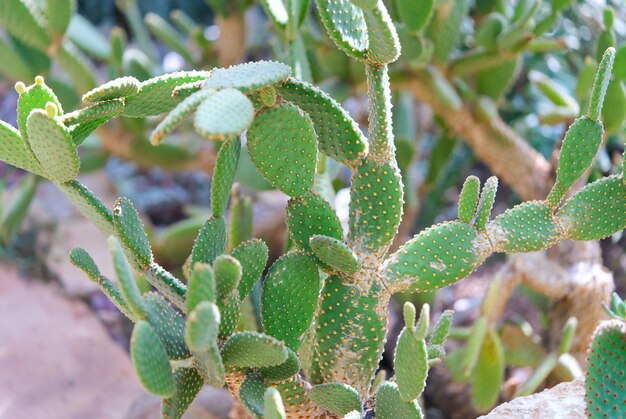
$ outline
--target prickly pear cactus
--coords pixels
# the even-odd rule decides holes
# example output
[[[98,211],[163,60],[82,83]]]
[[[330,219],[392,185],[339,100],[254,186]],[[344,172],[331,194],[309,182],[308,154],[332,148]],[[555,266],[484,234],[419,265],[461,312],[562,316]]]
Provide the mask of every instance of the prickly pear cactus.
[[[593,418],[622,417],[626,416],[626,400],[624,400],[624,388],[626,388],[626,376],[624,372],[624,364],[626,360],[626,304],[617,294],[613,294],[609,313],[613,319],[601,322],[595,331],[588,349],[588,355],[586,371],[586,401],[588,417]]]
[[[203,385],[226,386],[253,417],[363,417],[374,405],[378,418],[421,418],[419,403],[428,368],[441,360],[451,315],[447,312],[430,333],[427,306],[415,323],[415,306],[405,306],[405,327],[399,339],[395,356],[396,377],[371,385],[383,351],[387,329],[387,309],[391,294],[404,291],[432,291],[463,279],[492,254],[542,250],[562,239],[594,240],[626,228],[626,188],[622,172],[587,185],[562,204],[565,195],[594,159],[602,140],[601,110],[615,50],[607,49],[597,73],[588,114],[576,120],[564,138],[556,184],[548,199],[519,205],[490,221],[498,181],[492,177],[481,187],[477,178],[469,178],[463,189],[458,219],[427,228],[389,256],[388,252],[401,220],[404,200],[402,180],[395,157],[388,65],[400,52],[397,32],[382,1],[316,0],[321,20],[337,46],[365,66],[369,100],[369,139],[365,137],[354,120],[324,92],[291,76],[291,67],[277,62],[249,63],[217,70],[180,72],[139,81],[126,76],[88,92],[83,99],[91,104],[84,111],[66,115],[42,77],[29,87],[18,83],[18,131],[2,123],[0,159],[51,180],[109,239],[118,284],[103,276],[85,250],[75,249],[70,257],[136,325],[131,346],[133,362],[144,388],[163,399],[163,417],[180,417]],[[187,116],[200,135],[220,147],[212,189],[212,214],[199,232],[181,279],[155,263],[149,239],[131,202],[121,198],[112,210],[75,179],[80,167],[79,149],[84,132],[118,115],[136,118],[167,114],[151,138],[158,145]],[[243,327],[250,295],[266,266],[269,251],[261,240],[243,240],[239,232],[229,232],[224,217],[245,133],[250,160],[267,181],[290,197],[286,218],[294,248],[277,260],[266,273],[260,295],[263,333]],[[345,164],[353,173],[348,231],[343,231],[330,201],[319,186],[327,156]],[[438,60],[448,57],[452,23],[464,11],[451,7],[448,16],[436,16],[427,31],[439,34]],[[302,13],[295,1],[283,14],[281,2],[267,1],[276,21],[294,33]],[[420,31],[431,14],[425,11],[408,22],[412,31]],[[135,281],[145,279],[155,290],[142,293]],[[47,32],[31,33],[35,46],[46,40]],[[403,16],[413,16],[409,2],[401,6]]]

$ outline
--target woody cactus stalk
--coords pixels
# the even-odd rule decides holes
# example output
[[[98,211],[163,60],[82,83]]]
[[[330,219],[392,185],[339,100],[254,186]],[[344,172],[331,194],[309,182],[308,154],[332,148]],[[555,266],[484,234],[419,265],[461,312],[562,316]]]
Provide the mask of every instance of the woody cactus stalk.
[[[40,76],[32,86],[18,85],[18,130],[0,123],[0,159],[50,180],[109,238],[118,285],[103,276],[85,250],[73,249],[70,257],[136,325],[131,338],[131,359],[145,389],[163,399],[163,417],[180,417],[203,385],[226,386],[254,417],[362,417],[367,409],[375,409],[377,417],[422,418],[417,399],[422,391],[428,366],[443,357],[443,344],[450,321],[448,312],[428,335],[428,309],[423,310],[418,323],[414,325],[415,307],[405,306],[406,327],[399,340],[395,357],[396,377],[373,388],[371,384],[385,344],[387,308],[391,295],[401,291],[432,291],[464,278],[494,252],[528,252],[544,249],[563,239],[596,240],[626,227],[626,191],[623,174],[604,178],[585,187],[562,204],[564,196],[592,162],[602,142],[602,123],[598,120],[615,51],[608,49],[599,68],[588,113],[574,122],[563,143],[556,184],[547,200],[522,204],[489,221],[498,181],[490,177],[481,190],[478,179],[469,177],[461,194],[458,220],[436,225],[419,234],[391,255],[386,255],[402,217],[403,188],[395,157],[387,65],[400,55],[395,29],[382,1],[317,0],[318,11],[330,36],[348,55],[365,63],[368,86],[370,121],[368,140],[339,104],[316,87],[290,77],[290,67],[276,62],[256,62],[208,72],[178,72],[140,82],[131,77],[119,78],[85,94],[86,108],[66,115],[53,92]],[[77,150],[87,133],[114,116],[141,118],[168,113],[153,133],[152,142],[159,145],[184,117],[193,115],[195,129],[207,139],[221,143],[212,183],[212,214],[199,233],[184,271],[186,283],[154,263],[149,241],[132,203],[122,197],[111,210],[75,179],[81,165]],[[286,220],[295,248],[276,260],[264,277],[260,308],[264,333],[237,330],[242,301],[260,278],[268,258],[266,245],[256,238],[230,247],[224,216],[239,158],[243,132],[255,167],[273,186],[290,196]],[[346,235],[330,203],[314,191],[320,152],[352,169],[349,229]],[[134,280],[144,277],[156,290],[141,294]]]

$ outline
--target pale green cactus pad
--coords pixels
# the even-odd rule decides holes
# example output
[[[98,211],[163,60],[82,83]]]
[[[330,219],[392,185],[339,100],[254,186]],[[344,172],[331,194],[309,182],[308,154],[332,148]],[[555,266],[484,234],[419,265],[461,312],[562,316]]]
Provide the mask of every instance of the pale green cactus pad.
[[[359,59],[363,58],[368,47],[367,28],[364,16],[363,11],[348,0],[319,0],[315,2],[319,15],[329,35],[339,48],[352,57]]]
[[[153,261],[152,253],[149,241],[137,212],[132,203],[127,198],[119,198],[116,203],[113,212],[115,228],[127,251],[132,254],[139,265],[144,268],[150,267]]]
[[[135,78],[130,76],[126,76],[110,81],[84,94],[82,98],[83,102],[88,103],[93,103],[120,98],[127,98],[135,95],[140,91],[141,83]]]
[[[56,117],[50,118],[46,111],[39,109],[33,110],[28,118],[27,127],[29,139],[29,143],[37,159],[41,164],[47,177],[51,180],[57,183],[63,183],[74,179],[78,173],[80,162],[75,145],[67,129],[60,123]]]
[[[399,204],[402,200],[403,189],[400,175],[398,170],[387,163],[379,163],[365,160],[357,169],[352,182],[350,206],[350,216],[349,223],[350,227],[349,238],[358,247],[363,247],[373,251],[389,244],[394,236],[400,221],[403,207]]]
[[[389,278],[395,281],[409,281],[411,291],[428,291],[437,289],[457,281],[470,273],[483,261],[487,254],[481,254],[481,241],[480,237],[475,229],[462,222],[453,221],[433,226],[427,229],[405,244],[389,258],[386,273]]]
[[[147,391],[159,397],[170,397],[176,392],[176,383],[169,362],[166,352],[153,328],[146,321],[141,321],[135,325],[131,339],[131,348],[130,348],[133,365],[142,384]]]
[[[286,417],[285,409],[280,395],[279,391],[274,388],[270,387],[265,391],[264,398],[264,417],[267,419],[285,419]]]
[[[617,176],[611,176],[599,180],[584,187],[565,203],[558,213],[560,223],[566,237],[575,240],[595,240],[600,239],[626,228],[626,213],[623,209],[626,204],[626,187],[622,179]]]
[[[209,76],[202,86],[205,88],[219,90],[219,89],[232,88],[240,90],[244,93],[249,94],[269,85],[273,85],[281,82],[288,78],[291,74],[291,70],[289,66],[278,62],[266,61],[261,61],[237,65],[224,69],[216,69],[211,71]]]
[[[320,277],[315,263],[305,252],[292,252],[283,256],[274,263],[270,269],[263,284],[261,312],[263,321],[264,330],[271,335],[283,341],[287,347],[296,350],[300,347],[303,338],[311,323],[316,308],[321,285]]]
[[[184,413],[195,398],[199,392],[203,385],[203,379],[195,368],[175,368],[174,373],[175,386],[176,388],[175,392],[171,397],[163,399],[161,413],[164,418],[171,419],[180,419]]]
[[[318,195],[313,193],[300,197],[291,199],[288,204],[287,209],[287,224],[292,240],[299,246],[307,251],[311,252],[310,241],[311,237],[317,234],[333,238],[339,240],[343,240],[343,230],[335,212],[329,203]]]
[[[498,186],[498,178],[491,176],[493,177],[488,178],[483,187],[477,206],[474,225],[479,230],[484,230],[486,225],[490,218]]]
[[[76,180],[74,180],[58,185],[61,191],[81,212],[86,218],[102,231],[105,236],[113,235],[115,231],[112,213],[101,200],[94,195],[90,190]]]
[[[18,131],[4,121],[0,121],[0,158],[5,162],[19,168],[41,175],[45,172],[31,150],[29,145],[23,141]]]
[[[205,301],[211,302],[215,302],[216,296],[216,289],[214,276],[212,268],[209,265],[201,263],[196,263],[193,267],[188,283],[186,298],[187,308],[187,312],[192,312],[197,305]]]
[[[108,120],[114,117],[121,115],[125,105],[123,99],[112,99],[110,100],[102,101],[70,113],[65,114],[60,117],[61,121],[67,126],[85,123],[90,121],[103,119]]]
[[[204,301],[196,306],[189,314],[186,322],[185,337],[185,341],[191,351],[206,351],[217,345],[218,334],[220,322],[220,313],[216,305],[208,301]]]
[[[303,110],[308,113],[313,123],[318,139],[319,151],[342,163],[349,165],[354,165],[358,159],[364,156],[367,151],[367,140],[360,131],[357,124],[337,102],[320,89],[305,82],[290,78],[278,87],[278,91],[283,98],[296,104]]]
[[[204,137],[213,140],[226,141],[238,139],[240,135],[252,122],[254,115],[254,108],[251,101],[242,93],[238,90],[231,88],[226,88],[210,95],[201,103],[196,112],[194,120],[194,126],[197,132]]]
[[[135,118],[161,114],[170,111],[179,103],[179,99],[173,97],[172,94],[176,87],[185,83],[206,79],[210,73],[201,71],[190,71],[188,72],[179,72],[156,77],[145,81],[140,84],[139,91],[134,95],[126,98],[126,106],[124,112],[124,116]]]
[[[367,60],[378,65],[383,65],[396,61],[400,54],[400,42],[394,25],[384,4],[380,1],[375,7],[364,12],[364,17],[367,25],[368,45],[366,55]]]
[[[237,288],[242,276],[242,267],[237,259],[229,255],[220,255],[215,260],[213,266],[215,277],[217,294],[222,297],[230,295]]]
[[[359,270],[360,263],[355,253],[342,241],[335,238],[322,235],[313,235],[310,240],[310,244],[311,250],[316,257],[326,266],[341,273],[352,274]]]
[[[480,186],[480,180],[475,176],[469,176],[464,183],[460,195],[458,205],[458,219],[463,222],[470,223],[475,213],[479,198]]]
[[[226,237],[225,224],[223,219],[210,217],[205,223],[198,234],[193,247],[191,255],[191,266],[193,266],[198,262],[212,264],[216,257],[224,253],[226,248]]]
[[[288,356],[288,352],[283,343],[273,337],[255,332],[238,332],[228,338],[221,351],[224,364],[227,368],[271,367],[285,362]]]
[[[379,389],[376,398],[376,417],[382,419],[395,419],[399,418],[410,419],[422,419],[423,417],[420,407],[416,401],[405,402],[401,397],[397,384],[393,382],[385,382]]]
[[[247,133],[248,149],[252,160],[259,172],[278,189],[291,196],[302,196],[311,190],[316,172],[317,156],[317,141],[312,122],[308,115],[302,113],[296,106],[287,104],[282,106],[263,110],[255,119]],[[281,155],[280,159],[274,158]]]
[[[267,245],[261,240],[257,239],[253,239],[242,243],[233,250],[232,254],[240,263],[242,267],[242,277],[238,286],[238,293],[241,300],[249,294],[253,287],[260,277],[267,263],[268,257],[268,250]]]
[[[27,2],[20,0],[7,0],[3,3],[2,12],[0,15],[0,22],[7,31],[27,44],[40,50],[45,50],[50,43],[50,39],[45,28],[45,18],[43,15],[43,11],[39,8],[37,3]]]
[[[144,294],[144,302],[146,307],[147,317],[147,321],[152,327],[158,336],[166,351],[169,359],[178,360],[188,358],[190,353],[184,341],[185,327],[185,320],[168,302],[163,296],[154,292]]]
[[[420,327],[414,326],[415,318],[415,308],[411,303],[406,303],[404,317],[406,326],[403,330],[398,338],[394,360],[394,368],[396,380],[402,401],[410,402],[418,398],[425,386],[428,367],[428,351],[425,340],[426,330],[423,330],[428,327],[428,306],[426,312],[420,316]]]
[[[165,136],[172,132],[181,122],[195,111],[205,99],[215,92],[211,90],[200,90],[202,91],[195,92],[184,98],[181,102],[177,104],[175,108],[159,123],[150,136],[150,140],[153,145],[159,144]]]
[[[127,261],[122,248],[119,242],[114,236],[109,237],[109,248],[111,253],[115,272],[122,295],[127,305],[133,314],[135,318],[145,319],[147,315],[146,305],[143,301],[131,268]]]
[[[532,252],[550,247],[556,243],[561,236],[561,232],[551,209],[547,203],[542,201],[533,201],[524,203],[508,210],[494,219],[487,227],[487,233],[493,246],[499,251],[510,253]]]
[[[357,391],[348,385],[341,383],[326,383],[318,385],[312,387],[309,393],[309,397],[313,403],[338,416],[343,416],[354,410],[362,411],[362,401]]]

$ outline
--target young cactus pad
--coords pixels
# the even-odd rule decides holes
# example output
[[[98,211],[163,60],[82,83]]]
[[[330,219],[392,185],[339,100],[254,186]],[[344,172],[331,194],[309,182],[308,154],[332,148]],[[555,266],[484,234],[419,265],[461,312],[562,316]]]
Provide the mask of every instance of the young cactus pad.
[[[388,255],[402,217],[404,202],[402,178],[395,157],[388,64],[399,54],[398,36],[383,1],[315,0],[320,17],[332,40],[347,54],[365,65],[369,106],[369,139],[355,122],[327,93],[291,77],[290,67],[276,62],[251,63],[209,71],[180,72],[139,81],[127,77],[112,81],[84,95],[93,108],[80,114],[65,114],[54,93],[39,76],[31,87],[18,82],[18,130],[0,123],[0,159],[50,180],[109,238],[119,286],[104,278],[84,250],[73,250],[71,258],[135,324],[131,346],[132,362],[145,389],[163,399],[163,417],[180,417],[203,384],[227,387],[253,417],[360,417],[374,404],[379,418],[422,418],[418,402],[429,365],[440,360],[451,316],[447,312],[429,335],[427,306],[415,324],[415,307],[405,306],[406,327],[400,336],[395,356],[396,378],[370,388],[386,342],[388,303],[393,292],[432,291],[463,279],[494,252],[513,253],[545,249],[562,239],[593,240],[619,232],[626,227],[626,187],[622,173],[590,183],[561,204],[567,192],[592,163],[602,138],[601,108],[615,53],[607,49],[595,81],[589,112],[574,122],[563,143],[555,186],[548,199],[519,205],[490,221],[498,183],[496,178],[487,179],[481,190],[478,178],[470,177],[464,185],[457,219],[428,228]],[[138,118],[166,115],[151,138],[158,145],[188,116],[202,137],[220,147],[212,187],[212,214],[200,230],[183,273],[189,281],[181,280],[155,262],[147,234],[130,200],[120,199],[112,210],[75,179],[81,163],[77,150],[88,132],[115,115]],[[269,251],[262,241],[229,233],[224,219],[244,136],[252,163],[267,181],[290,197],[286,218],[294,248],[270,265],[261,288],[255,287],[266,267]],[[352,170],[349,230],[345,234],[331,203],[316,185],[327,155]],[[448,7],[445,13],[434,13],[427,32],[439,36],[435,50],[438,61],[446,61],[464,13],[464,7]],[[263,331],[243,330],[250,298],[258,300],[259,288]],[[431,13],[432,2],[423,2],[426,8],[408,24],[411,31],[422,30]],[[277,21],[292,26],[292,9],[283,17],[275,2],[266,1]],[[142,294],[134,280],[144,278],[157,290]],[[47,32],[33,33],[30,42],[34,47],[47,41]],[[411,13],[408,0],[401,5],[401,14]],[[91,120],[90,112],[103,116]]]

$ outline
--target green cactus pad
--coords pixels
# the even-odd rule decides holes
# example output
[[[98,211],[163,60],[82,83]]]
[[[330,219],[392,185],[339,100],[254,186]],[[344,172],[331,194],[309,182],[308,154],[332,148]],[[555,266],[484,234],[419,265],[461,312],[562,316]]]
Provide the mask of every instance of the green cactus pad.
[[[433,13],[435,1],[433,0],[423,0],[419,1],[413,0],[399,0],[395,2],[401,22],[405,24],[407,29],[411,32],[416,33],[420,32],[428,23]]]
[[[591,97],[589,102],[588,115],[592,120],[597,120],[601,112],[605,96],[611,77],[612,69],[615,57],[615,50],[613,47],[609,47],[604,53],[598,68],[592,90]]]
[[[149,240],[140,219],[138,214],[131,201],[123,197],[116,201],[113,212],[115,228],[124,246],[135,258],[141,267],[146,268],[150,267],[153,261]]]
[[[240,89],[243,93],[250,94],[266,86],[277,84],[288,78],[291,74],[291,70],[289,66],[278,62],[266,61],[260,61],[237,65],[224,69],[216,69],[210,72],[210,75],[204,83],[203,87],[216,90],[228,88]]]
[[[265,419],[286,419],[286,415],[285,410],[279,391],[272,387],[270,387],[265,391],[264,398],[264,415]]]
[[[477,407],[480,411],[487,411],[493,407],[497,401],[500,394],[500,389],[504,379],[505,367],[504,350],[497,332],[493,330],[489,330],[486,335],[475,367],[472,372],[472,382],[471,397],[473,405]]]
[[[401,398],[397,383],[392,382],[386,382],[379,387],[376,398],[376,419],[396,419],[400,418],[407,419],[422,419],[423,417],[422,413],[417,401],[406,402]]]
[[[196,263],[192,269],[190,278],[188,283],[188,287],[186,296],[187,310],[188,313],[192,312],[197,305],[204,301],[215,302],[216,294],[216,289],[214,276],[212,268],[209,265],[201,263]]]
[[[170,397],[162,400],[161,412],[162,418],[173,419],[180,419],[200,391],[203,385],[203,379],[197,370],[193,368],[176,368],[174,371],[174,376],[176,389],[174,395]]]
[[[498,180],[494,175],[493,177],[488,178],[484,185],[480,195],[480,198],[477,205],[475,220],[474,224],[476,228],[481,231],[484,230],[486,225],[489,220],[495,199],[498,186]]]
[[[21,0],[3,0],[0,16],[0,23],[7,32],[18,38],[23,42],[42,51],[46,50],[50,43],[50,39],[44,26],[45,18],[37,3]]]
[[[3,121],[0,121],[0,160],[1,160],[11,165],[39,175],[43,175],[44,171],[39,162],[34,155],[29,145],[24,142],[20,136],[19,132],[14,128]]]
[[[275,25],[282,29],[285,29],[289,18],[289,16],[283,0],[262,0],[262,3],[267,14]]]
[[[222,144],[218,153],[216,164],[214,169],[211,187],[211,207],[213,215],[217,217],[223,216],[229,199],[238,164],[241,148],[241,143],[237,138]]]
[[[352,274],[359,270],[360,264],[357,256],[346,244],[341,241],[331,237],[320,235],[313,235],[310,240],[311,249],[313,253],[323,264],[323,266],[328,266],[332,269],[341,273]]]
[[[394,361],[394,370],[396,379],[402,400],[409,402],[415,400],[422,392],[426,383],[426,379],[428,368],[428,356],[426,344],[423,338],[419,338],[412,329],[412,323],[401,332],[397,343]]]
[[[220,339],[227,339],[235,330],[239,324],[239,321],[241,313],[241,309],[240,307],[241,303],[237,292],[236,291],[231,294],[217,300],[217,305],[221,314],[221,320],[219,334]]]
[[[172,96],[173,91],[176,87],[185,83],[206,79],[210,74],[209,72],[199,71],[182,71],[152,78],[141,83],[139,91],[134,95],[126,98],[126,107],[124,113],[125,116],[138,118],[148,116],[161,114],[170,111],[179,103],[179,99]]]
[[[318,195],[311,193],[304,196],[296,198],[292,198],[288,203],[286,220],[290,235],[293,241],[299,246],[309,252],[311,252],[310,240],[314,235],[319,234],[339,240],[343,239],[343,230],[340,222],[336,214],[329,203]]]
[[[100,199],[95,196],[89,189],[76,180],[73,180],[57,186],[69,201],[73,203],[85,217],[97,227],[106,237],[116,233],[113,221],[113,214]]]
[[[162,293],[180,309],[185,309],[185,303],[184,299],[186,292],[186,286],[169,272],[154,262],[149,268],[142,271],[149,283],[156,288]]]
[[[84,249],[78,248],[73,248],[70,253],[70,260],[72,264],[83,271],[91,281],[98,285],[101,290],[120,311],[122,313],[130,319],[134,321],[138,320],[125,302],[117,286],[114,284],[107,278],[101,275],[98,268],[92,258]]]
[[[209,264],[213,263],[216,257],[224,253],[226,248],[226,233],[224,220],[221,218],[210,217],[205,223],[199,232],[194,244],[191,255],[191,262],[190,266],[194,266],[198,262]]]
[[[367,153],[367,140],[363,135],[357,124],[347,112],[330,96],[316,87],[293,78],[290,78],[278,87],[278,91],[283,98],[296,104],[303,110],[308,113],[313,123],[318,139],[319,151],[342,163],[351,166]]]
[[[114,236],[110,236],[108,242],[110,251],[112,256],[114,269],[120,289],[126,303],[136,318],[145,319],[147,314],[145,304],[142,299],[141,293],[138,287],[131,268],[124,254],[124,252],[118,240]]]
[[[621,177],[614,175],[594,182],[584,187],[565,203],[558,213],[557,217],[566,237],[575,240],[598,240],[620,231],[626,228],[626,213],[624,209],[626,205],[626,187]]]
[[[27,120],[31,112],[36,109],[46,109],[47,104],[50,103],[56,105],[58,115],[63,115],[63,109],[58,99],[54,93],[44,82],[43,77],[37,76],[33,85],[26,87],[20,81],[16,85],[16,89],[19,93],[19,97],[17,105],[17,125],[23,140],[28,141],[27,124]]]
[[[594,333],[588,350],[585,386],[586,392],[585,396],[587,416],[591,418],[610,417],[618,417],[626,415],[626,402],[623,397],[626,384],[626,378],[623,367],[626,360],[626,323],[620,320],[615,320],[604,321],[600,324]]]
[[[154,292],[149,292],[143,295],[147,313],[147,321],[153,328],[159,337],[170,359],[178,360],[187,358],[191,355],[185,343],[184,337],[185,333],[185,320],[161,295]]]
[[[207,351],[194,353],[193,363],[205,383],[213,387],[219,388],[223,386],[225,382],[225,372],[221,357],[218,348],[216,347]]]
[[[130,350],[132,362],[136,372],[144,388],[151,394],[161,397],[171,397],[175,392],[176,388],[174,376],[171,370],[167,354],[157,334],[148,322],[140,321],[134,327],[130,343]]]
[[[442,313],[437,322],[430,333],[428,337],[428,345],[443,345],[448,335],[453,319],[453,310],[447,310]]]
[[[185,341],[191,351],[203,352],[217,346],[218,333],[220,322],[220,313],[216,305],[208,301],[204,301],[196,306],[188,315],[186,323],[185,334]]]
[[[191,94],[183,99],[169,114],[159,123],[150,136],[150,140],[153,145],[159,144],[163,139],[167,135],[171,132],[187,117],[197,109],[204,100],[215,92],[211,90],[201,90]]]
[[[255,332],[247,331],[245,332],[238,332],[229,337],[223,346],[221,352],[224,364],[228,368],[258,368],[275,366],[284,363],[288,356],[288,351],[282,342],[270,336]]]
[[[329,35],[339,48],[353,58],[362,59],[368,46],[367,28],[363,12],[363,10],[353,4],[348,0],[319,0],[315,2],[319,15]]]
[[[101,125],[107,122],[111,118],[105,117],[101,118],[88,121],[75,125],[69,127],[69,131],[72,138],[74,142],[77,146],[83,143],[84,140],[94,131]]]
[[[85,123],[90,121],[103,119],[108,120],[122,114],[124,107],[124,101],[121,99],[113,99],[111,100],[103,101],[87,107],[62,115],[60,119],[67,126]]]
[[[197,132],[204,137],[213,140],[226,141],[238,139],[242,132],[250,126],[254,117],[254,107],[251,101],[242,93],[238,89],[226,88],[207,97],[198,108],[195,114],[194,121],[194,126]]]
[[[382,314],[376,307],[380,300],[379,293],[384,292],[378,285],[373,285],[368,293],[364,292],[350,280],[345,279],[333,274],[326,279],[321,295],[321,299],[316,320],[316,334],[320,373],[325,382],[338,381],[344,382],[348,377],[355,380],[351,385],[361,392],[369,388],[371,377],[366,372],[373,375],[379,361],[379,357],[382,351],[386,329],[386,315]],[[359,327],[351,326],[355,316],[359,316]],[[343,316],[338,315],[345,312]]]
[[[397,60],[400,54],[400,44],[397,32],[390,16],[383,2],[379,1],[375,7],[364,12],[364,17],[367,25],[368,45],[366,53],[366,61],[381,65],[387,64]]]
[[[481,241],[476,230],[464,223],[456,221],[452,221],[430,227],[406,243],[388,259],[386,271],[391,283],[400,282],[405,283],[411,292],[424,291],[431,291],[458,281],[473,271],[484,259],[488,254],[488,247],[484,249],[485,243]]]
[[[71,18],[75,11],[76,5],[75,0],[49,1],[46,2],[45,8],[46,26],[49,35],[53,38],[61,38],[65,33],[69,25]]]
[[[63,183],[71,180],[75,178],[79,171],[80,163],[75,145],[68,131],[56,118],[50,119],[46,111],[40,109],[36,109],[31,112],[27,122],[29,143],[35,155],[42,166],[47,177],[56,183]]]
[[[247,375],[239,390],[239,399],[248,412],[253,418],[258,419],[264,418],[264,396],[265,392],[268,387],[259,373],[254,373],[254,372]]]
[[[299,373],[301,365],[297,355],[291,349],[287,348],[288,354],[286,361],[278,365],[270,367],[260,368],[259,370],[266,381],[271,382],[280,383],[285,381]]]
[[[293,350],[297,350],[301,345],[303,338],[311,323],[316,309],[321,285],[321,280],[316,264],[305,252],[292,252],[282,256],[272,265],[264,281],[261,299],[261,312],[264,329],[267,333],[285,342],[286,346]]]
[[[494,248],[505,253],[522,253],[538,251],[552,246],[559,240],[561,233],[551,209],[545,201],[532,201],[523,203],[512,208],[497,217],[487,225],[487,233]]]
[[[229,255],[220,255],[215,260],[213,266],[215,278],[217,294],[221,297],[228,296],[237,288],[242,276],[242,267],[238,260],[234,257]]]
[[[326,383],[318,385],[312,387],[309,393],[309,397],[312,402],[326,410],[338,416],[343,416],[354,410],[362,411],[362,401],[360,396],[356,390],[346,384],[340,383]]]
[[[556,179],[554,186],[547,199],[553,209],[560,203],[563,197],[582,175],[594,160],[600,146],[603,140],[603,127],[601,122],[584,117],[581,117],[572,124],[565,135],[560,153]]]
[[[399,225],[402,213],[402,204],[403,188],[400,174],[398,169],[393,167],[388,163],[379,163],[372,161],[362,161],[352,179],[349,223],[350,227],[349,238],[356,248],[362,247],[371,250],[377,250],[391,243]]]
[[[310,191],[313,185],[317,161],[317,151],[316,138],[311,119],[294,105],[284,105],[279,107],[266,109],[257,116],[247,133],[248,149],[253,163],[266,179],[283,192],[291,196],[301,196]],[[275,159],[279,154],[281,159]]]
[[[458,216],[459,220],[469,224],[474,215],[479,198],[480,180],[475,176],[469,176],[464,183],[461,192],[458,205]]]
[[[238,288],[239,298],[242,300],[250,293],[255,283],[257,282],[266,266],[269,254],[267,246],[261,239],[253,239],[240,244],[233,250],[232,254],[240,263],[242,267],[242,277],[239,283]]]
[[[74,86],[81,91],[91,90],[97,85],[97,81],[95,75],[97,71],[95,67],[88,58],[71,40],[65,39],[61,45],[56,57],[59,64],[72,81]]]
[[[184,83],[178,86],[174,89],[172,93],[172,97],[178,100],[182,100],[201,90],[205,80],[200,80],[194,82]],[[210,88],[205,90],[209,92],[214,92]]]

